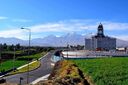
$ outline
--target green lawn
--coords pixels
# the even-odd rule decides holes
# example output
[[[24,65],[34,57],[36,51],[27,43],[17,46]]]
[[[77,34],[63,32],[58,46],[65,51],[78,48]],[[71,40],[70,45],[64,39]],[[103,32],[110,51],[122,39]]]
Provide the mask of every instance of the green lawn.
[[[33,59],[38,59],[47,53],[45,52],[41,52],[43,53],[39,53],[28,56],[22,56],[16,59],[24,59],[22,60],[26,59],[27,61],[28,58]]]
[[[13,60],[9,60],[7,61],[6,61],[2,63],[1,64],[0,71],[4,70],[5,71],[13,68],[13,62],[16,68],[17,67],[18,67],[23,65],[27,63],[27,61],[16,60],[14,63]]]
[[[32,58],[30,59],[34,60],[38,59],[46,54],[46,52],[41,52],[43,53],[38,53],[33,55],[27,56],[22,56],[16,59],[15,62],[15,64],[13,61],[14,60],[9,60],[5,61],[0,64],[0,71],[6,71],[13,68],[13,63],[14,63],[15,67],[19,67],[27,63],[28,63],[28,58]]]
[[[126,57],[122,57],[118,58],[108,58],[92,59],[86,59],[70,60],[72,61],[83,71],[85,75],[90,76],[91,76],[91,78],[94,84],[99,85],[128,85],[128,58]]]
[[[36,61],[30,64],[29,65],[29,71],[36,69],[37,68],[40,66],[40,62],[38,61]],[[28,70],[28,66],[26,66],[22,68],[18,70],[17,70],[14,72],[9,73],[12,74],[10,75],[15,74],[25,72],[27,72]]]
[[[2,53],[5,53],[14,54],[14,51],[2,51]],[[15,54],[20,54],[24,52],[20,50],[19,51],[15,51]]]

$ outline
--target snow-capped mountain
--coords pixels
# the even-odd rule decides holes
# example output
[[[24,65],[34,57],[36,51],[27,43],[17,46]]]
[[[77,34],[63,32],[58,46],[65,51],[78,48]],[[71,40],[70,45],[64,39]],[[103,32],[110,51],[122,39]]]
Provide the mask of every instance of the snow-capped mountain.
[[[27,41],[16,38],[6,38],[0,37],[0,43],[5,43],[9,45],[13,44],[17,44],[20,43],[22,45],[27,45]]]
[[[52,46],[66,46],[67,44],[74,45],[79,45],[77,44],[82,45],[84,45],[84,37],[81,35],[74,33],[68,33],[68,34],[58,37],[57,37],[53,35],[48,36],[38,40],[39,39],[33,39],[32,41],[33,43],[36,42],[41,44],[39,45],[43,44],[42,45],[46,44]]]
[[[46,37],[42,38],[38,38],[34,39],[31,40],[31,45],[34,46],[67,46],[67,44],[72,45],[84,45],[85,41],[85,37],[89,37],[88,36],[84,36],[76,33],[66,33],[68,34],[58,37],[57,37],[54,35],[50,35]],[[20,43],[22,45],[28,45],[28,41],[27,40],[23,40],[15,38],[6,38],[0,37],[0,43],[4,43],[9,44],[9,45],[14,44],[14,45]],[[124,40],[117,39],[117,47],[121,47],[124,46],[122,47],[128,46],[128,41],[124,41]]]
[[[128,41],[123,40],[119,39],[117,39],[116,42],[117,46],[120,47],[126,47],[127,46],[128,48]]]

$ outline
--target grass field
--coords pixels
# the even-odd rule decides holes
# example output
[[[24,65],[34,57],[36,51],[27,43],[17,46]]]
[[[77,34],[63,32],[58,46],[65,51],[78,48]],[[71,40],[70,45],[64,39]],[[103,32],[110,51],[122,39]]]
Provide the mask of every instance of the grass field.
[[[46,52],[42,52],[42,53],[37,53],[38,54],[30,55],[30,56],[22,56],[16,59],[15,62],[13,62],[13,60],[8,60],[1,63],[0,63],[0,70],[1,72],[6,71],[13,68],[13,65],[15,66],[16,68],[25,64],[28,63],[28,58],[31,58],[32,60],[36,60],[38,59],[47,53]],[[35,66],[35,67],[38,67],[38,66]],[[22,58],[21,60],[20,58]],[[36,65],[36,64],[33,64]],[[13,64],[14,63],[14,64]]]
[[[117,58],[108,58],[92,59],[86,59],[70,60],[72,61],[83,71],[86,76],[91,76],[91,79],[95,85],[128,85],[128,58],[126,57],[121,57]]]
[[[2,53],[3,53],[6,54],[4,53],[14,54],[14,51],[2,51]],[[15,54],[20,54],[24,52],[20,50],[21,51],[15,51]]]
[[[36,69],[37,68],[40,66],[40,62],[38,61],[36,61],[30,64],[29,65],[29,71]],[[25,72],[27,72],[28,70],[28,66],[24,66],[26,67],[21,68],[18,70],[14,72],[9,73],[12,74],[10,75],[15,74]]]
[[[45,52],[41,52],[43,53],[39,53],[28,56],[22,56],[16,59],[25,59],[23,60],[27,59],[26,60],[29,58],[34,59],[38,59],[47,53]]]
[[[9,60],[7,61],[6,61],[0,64],[1,65],[0,69],[1,71],[5,71],[13,68],[13,62],[14,64],[14,66],[17,67],[21,66],[27,63],[27,61],[23,60],[25,61],[17,60],[14,62],[12,61],[14,60]]]

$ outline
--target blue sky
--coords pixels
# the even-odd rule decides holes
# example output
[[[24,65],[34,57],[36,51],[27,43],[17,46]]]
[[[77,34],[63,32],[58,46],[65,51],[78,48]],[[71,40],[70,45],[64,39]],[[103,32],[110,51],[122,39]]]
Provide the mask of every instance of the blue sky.
[[[48,35],[55,34],[53,35],[59,36],[63,35],[67,33],[74,32],[85,35],[91,32],[95,34],[96,33],[96,29],[99,23],[102,22],[104,26],[106,36],[107,35],[108,35],[126,40],[128,40],[128,32],[127,34],[128,26],[128,10],[127,12],[128,6],[128,1],[126,0],[0,0],[0,37],[16,37],[22,39],[27,39],[27,31],[19,29],[22,27],[27,27],[31,29],[32,31],[32,38],[42,38]]]

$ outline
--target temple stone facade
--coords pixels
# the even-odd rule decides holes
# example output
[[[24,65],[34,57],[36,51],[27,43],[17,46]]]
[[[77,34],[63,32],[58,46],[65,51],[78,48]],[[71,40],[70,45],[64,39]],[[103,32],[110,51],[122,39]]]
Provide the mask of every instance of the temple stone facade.
[[[86,38],[85,41],[85,49],[88,50],[115,50],[116,48],[116,38],[109,37],[104,35],[104,32],[103,25],[101,24],[98,26],[97,35],[93,36],[90,38]]]

